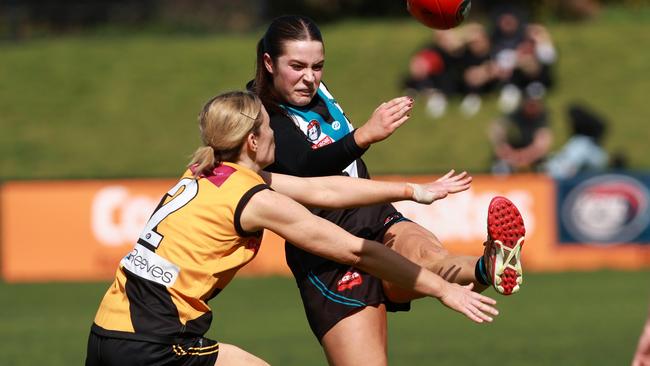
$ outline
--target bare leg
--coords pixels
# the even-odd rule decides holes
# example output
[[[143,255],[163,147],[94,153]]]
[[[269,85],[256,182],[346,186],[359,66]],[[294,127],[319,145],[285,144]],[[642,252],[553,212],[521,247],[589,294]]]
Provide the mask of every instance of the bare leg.
[[[385,306],[383,304],[376,307],[368,306],[356,313],[341,320],[324,335],[321,342],[329,364],[337,366],[383,366],[387,365],[387,323]]]
[[[228,366],[232,365],[235,366],[240,365],[263,366],[269,366],[268,363],[250,353],[247,352],[236,346],[219,342],[219,352],[215,366]]]
[[[474,282],[474,291],[481,292],[489,287],[478,282],[475,277],[475,267],[478,257],[471,256],[450,255],[435,235],[421,226],[410,221],[402,221],[391,226],[384,237],[384,244],[414,262],[438,274],[450,282],[457,283],[462,285]],[[390,300],[396,302],[404,302],[423,297],[417,293],[401,288],[390,283],[384,282],[385,293]]]

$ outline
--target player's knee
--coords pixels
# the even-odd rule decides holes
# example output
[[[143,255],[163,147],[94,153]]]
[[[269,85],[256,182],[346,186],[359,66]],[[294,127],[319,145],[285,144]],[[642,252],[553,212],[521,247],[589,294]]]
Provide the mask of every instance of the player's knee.
[[[230,344],[220,343],[219,352],[215,366],[245,365],[254,366],[269,366],[269,364],[263,360],[252,354],[236,346]]]
[[[446,259],[449,255],[448,250],[441,246],[430,245],[426,246],[422,246],[420,249],[420,256],[421,260],[425,263],[435,263],[442,260]]]

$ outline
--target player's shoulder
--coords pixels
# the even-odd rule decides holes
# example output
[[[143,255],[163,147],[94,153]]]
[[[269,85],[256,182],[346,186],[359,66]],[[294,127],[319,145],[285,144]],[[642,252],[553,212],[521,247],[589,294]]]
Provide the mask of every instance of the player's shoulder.
[[[286,220],[296,215],[296,206],[301,206],[293,200],[287,196],[270,189],[260,189],[255,191],[246,198],[248,198],[246,206],[250,209],[249,213],[256,215],[261,218],[265,218],[272,221],[281,220]],[[281,210],[277,209],[281,207]]]
[[[210,186],[222,189],[229,187],[240,188],[244,190],[253,186],[265,183],[261,176],[254,171],[244,166],[229,162],[223,162],[217,166],[207,174],[203,174],[199,177],[201,181]]]
[[[269,113],[270,123],[273,128],[274,124],[278,125],[286,123],[286,121],[290,121],[290,117],[284,113],[282,113],[279,111],[269,111]]]

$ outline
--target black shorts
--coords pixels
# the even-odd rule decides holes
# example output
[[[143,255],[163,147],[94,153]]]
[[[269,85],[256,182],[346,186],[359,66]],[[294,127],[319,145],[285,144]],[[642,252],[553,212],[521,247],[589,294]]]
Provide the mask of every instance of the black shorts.
[[[209,366],[214,366],[218,356],[219,348],[218,342],[202,337],[183,340],[173,344],[152,342],[118,338],[105,337],[91,332],[89,338],[85,366],[127,366],[160,365]]]
[[[388,311],[410,311],[410,303],[393,303],[386,298],[383,288],[382,280],[351,266],[330,261],[322,261],[318,265],[311,267],[305,263],[310,262],[304,258],[311,254],[293,248],[286,250],[287,261],[296,280],[301,296],[305,312],[311,329],[320,342],[327,331],[342,319],[356,312],[366,306],[376,306],[383,303]],[[373,229],[369,236],[364,234],[364,238],[381,242],[388,228],[397,222],[408,220],[399,213],[394,213]]]

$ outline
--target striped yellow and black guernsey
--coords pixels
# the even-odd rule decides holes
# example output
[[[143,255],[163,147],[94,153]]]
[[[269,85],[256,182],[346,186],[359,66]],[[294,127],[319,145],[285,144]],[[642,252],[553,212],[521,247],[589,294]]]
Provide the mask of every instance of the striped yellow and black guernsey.
[[[261,190],[269,188],[258,174],[243,166],[227,162],[219,165],[208,175],[202,175],[195,179],[191,170],[187,170],[178,183],[165,195],[147,223],[133,250],[121,260],[116,277],[103,299],[95,318],[92,331],[103,336],[166,343],[173,343],[180,338],[203,336],[209,328],[212,316],[208,301],[216,296],[231,281],[237,270],[253,259],[260,245],[262,232],[244,232],[240,223],[241,212],[251,197]]]

